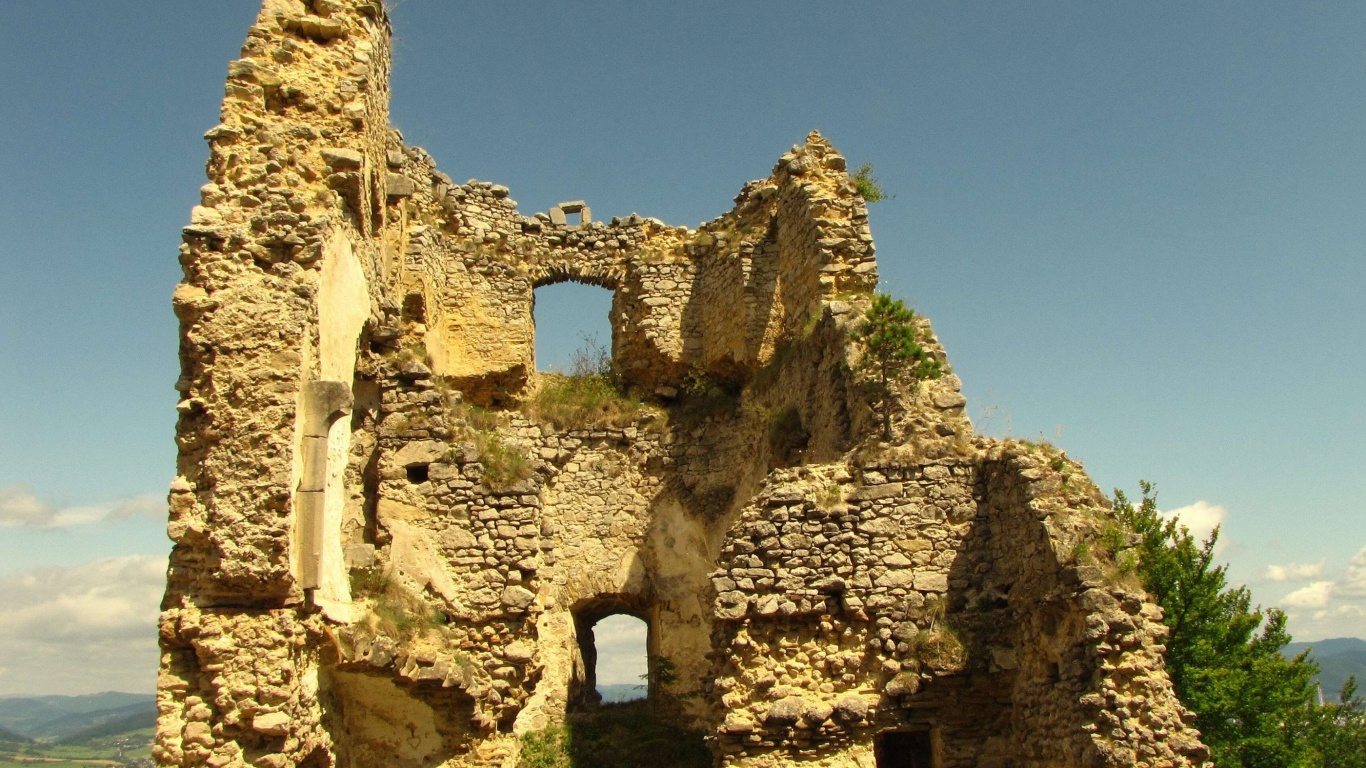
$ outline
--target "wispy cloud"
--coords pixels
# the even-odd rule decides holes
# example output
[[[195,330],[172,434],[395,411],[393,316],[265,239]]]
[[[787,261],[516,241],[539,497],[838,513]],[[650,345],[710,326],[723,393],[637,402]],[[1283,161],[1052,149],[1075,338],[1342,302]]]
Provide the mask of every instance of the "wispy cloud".
[[[79,694],[107,690],[150,691],[155,683],[157,662],[156,625],[160,599],[165,583],[165,558],[146,554],[97,560],[74,568],[33,568],[0,578],[0,646],[5,649],[6,668],[0,671],[0,694]]]
[[[82,506],[58,506],[36,497],[27,485],[18,484],[0,487],[0,528],[30,527],[35,528],[61,528],[94,523],[106,520],[120,520],[138,516],[158,517],[165,515],[165,502],[151,495],[131,497],[107,503]]]
[[[1266,566],[1265,578],[1277,582],[1284,582],[1305,581],[1323,576],[1326,561],[1321,561],[1317,563],[1300,563],[1270,564]]]

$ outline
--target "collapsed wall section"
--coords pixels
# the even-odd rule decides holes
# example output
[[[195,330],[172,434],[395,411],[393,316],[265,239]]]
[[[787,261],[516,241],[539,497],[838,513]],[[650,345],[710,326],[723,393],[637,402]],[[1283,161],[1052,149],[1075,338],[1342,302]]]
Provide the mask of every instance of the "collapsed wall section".
[[[842,467],[812,467],[782,476],[742,514],[727,540],[715,583],[719,660],[712,694],[720,711],[716,745],[726,765],[850,764],[874,759],[880,733],[925,733],[937,766],[1067,766],[1200,765],[1208,755],[1162,673],[1160,610],[1121,578],[1077,561],[1077,544],[1094,536],[1109,515],[1102,498],[1077,465],[1056,453],[1017,443],[911,465],[866,463],[858,480]]]

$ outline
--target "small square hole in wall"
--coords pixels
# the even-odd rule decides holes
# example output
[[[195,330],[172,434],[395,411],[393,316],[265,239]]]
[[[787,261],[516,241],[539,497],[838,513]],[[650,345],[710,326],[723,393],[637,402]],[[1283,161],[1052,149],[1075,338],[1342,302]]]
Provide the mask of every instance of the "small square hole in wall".
[[[406,472],[407,478],[410,483],[417,484],[423,483],[428,481],[430,477],[430,470],[428,464],[414,464],[406,467]]]

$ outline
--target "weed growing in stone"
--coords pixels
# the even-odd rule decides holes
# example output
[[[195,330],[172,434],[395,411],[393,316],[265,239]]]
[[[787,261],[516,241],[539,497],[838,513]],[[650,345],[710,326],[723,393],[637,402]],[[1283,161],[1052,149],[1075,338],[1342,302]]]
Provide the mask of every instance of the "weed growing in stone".
[[[530,461],[520,450],[503,442],[501,436],[495,431],[482,431],[475,434],[475,441],[480,453],[480,462],[483,467],[483,483],[492,491],[503,491],[530,477],[534,471]]]
[[[844,502],[844,487],[838,483],[833,483],[825,489],[817,499],[818,506],[827,511]]]
[[[463,431],[467,439],[475,445],[483,471],[482,481],[489,490],[502,491],[530,477],[535,472],[531,460],[519,449],[506,443],[499,432],[500,420],[496,412],[476,406],[458,402],[452,403],[448,402],[449,414],[458,422],[463,424]],[[459,455],[453,448],[448,457],[453,460]]]
[[[356,596],[370,596],[382,594],[389,588],[391,582],[387,573],[378,565],[366,568],[359,568],[351,570],[349,575],[350,579],[351,593]]]
[[[891,199],[896,196],[887,194],[873,175],[872,177],[873,167],[871,163],[863,163],[855,171],[852,178],[859,194],[867,203],[875,203],[887,199]]]
[[[352,595],[372,600],[370,612],[376,628],[389,636],[401,639],[407,639],[446,624],[449,620],[445,613],[410,595],[386,572],[379,565],[368,568],[352,570],[350,574]]]

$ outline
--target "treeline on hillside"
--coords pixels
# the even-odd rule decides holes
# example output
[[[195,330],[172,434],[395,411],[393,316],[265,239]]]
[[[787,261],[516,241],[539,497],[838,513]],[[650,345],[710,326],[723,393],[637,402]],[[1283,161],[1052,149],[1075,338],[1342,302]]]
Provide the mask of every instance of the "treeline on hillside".
[[[1218,528],[1203,542],[1197,541],[1183,525],[1159,515],[1153,485],[1142,482],[1142,501],[1136,506],[1117,490],[1114,506],[1117,518],[1133,535],[1131,551],[1137,556],[1137,572],[1151,596],[1164,609],[1164,624],[1170,629],[1165,662],[1179,700],[1196,715],[1196,723],[1219,768],[1366,768],[1366,706],[1351,676],[1324,706],[1318,706],[1317,666],[1306,650],[1290,658],[1281,652],[1291,641],[1283,611],[1254,607],[1247,586],[1229,587],[1224,566],[1214,564],[1214,547],[1219,534]]]

